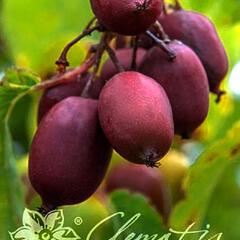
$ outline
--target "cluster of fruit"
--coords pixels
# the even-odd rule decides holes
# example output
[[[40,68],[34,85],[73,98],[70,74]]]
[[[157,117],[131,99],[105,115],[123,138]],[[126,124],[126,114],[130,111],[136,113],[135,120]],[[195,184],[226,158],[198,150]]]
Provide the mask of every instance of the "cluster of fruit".
[[[217,94],[219,98],[222,93],[219,88],[220,83],[226,74],[228,67],[228,60],[223,46],[212,23],[205,17],[197,13],[183,10],[177,1],[175,6],[166,7],[162,0],[91,0],[91,5],[102,31],[117,37],[118,49],[110,51],[113,56],[106,61],[99,76],[88,90],[88,98],[81,96],[83,91],[89,83],[91,72],[87,72],[81,75],[68,80],[68,84],[59,85],[45,90],[39,104],[38,121],[39,125],[31,147],[29,162],[29,174],[32,185],[41,196],[43,202],[42,210],[46,212],[62,205],[74,204],[84,201],[97,189],[104,177],[112,154],[112,148],[126,159],[134,163],[144,164],[150,167],[159,166],[158,161],[169,151],[175,133],[187,138],[203,122],[207,115],[209,104],[209,90]],[[125,35],[133,36],[132,47],[126,48],[128,39]],[[143,170],[139,171],[139,179]],[[172,39],[177,39],[170,41],[167,35]],[[124,69],[120,74],[119,70]]]

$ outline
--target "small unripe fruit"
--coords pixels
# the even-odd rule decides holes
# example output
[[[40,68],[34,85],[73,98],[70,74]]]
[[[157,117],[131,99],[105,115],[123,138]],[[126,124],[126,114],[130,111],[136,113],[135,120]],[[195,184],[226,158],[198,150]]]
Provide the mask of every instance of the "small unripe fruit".
[[[160,171],[156,169],[148,168],[145,166],[129,164],[118,164],[111,172],[107,179],[106,184],[106,190],[109,192],[120,189],[126,189],[133,193],[137,192],[142,194],[146,196],[154,206],[162,215],[165,222],[167,221],[170,212],[171,206],[171,202],[169,192],[163,176]]]
[[[131,70],[131,66],[133,53],[133,49],[131,48],[127,49],[122,49],[115,51],[116,57],[118,58],[119,62],[125,71],[129,71]],[[116,74],[119,72],[110,58],[108,59],[107,59],[102,68],[102,70],[100,76],[100,77],[106,81],[107,81],[111,78]],[[136,59],[136,63],[137,67],[138,67],[143,58],[146,53],[146,50],[139,48],[137,51]]]
[[[92,9],[101,24],[105,26],[108,30],[124,35],[136,35],[144,32],[156,21],[162,10],[162,0],[126,0],[122,1],[116,0],[91,0]]]
[[[227,73],[228,69],[228,59],[223,45],[220,39],[212,22],[206,17],[198,13],[184,10],[179,10],[160,19],[162,26],[163,24],[164,29],[171,39],[178,39],[192,48],[198,56],[202,62],[207,73],[210,89],[214,93],[219,94],[220,90],[219,87],[221,82],[224,78]]]
[[[150,166],[155,166],[157,161],[165,155],[170,148],[173,138],[174,127],[172,117],[172,112],[170,104],[164,89],[154,80],[144,75],[137,72],[124,72],[116,75],[111,79],[107,83],[102,90],[99,99],[99,117],[101,125],[107,138],[115,150],[126,159],[133,162]]]
[[[156,80],[165,90],[171,103],[173,114],[175,133],[183,136],[187,136],[203,122],[207,116],[209,104],[209,90],[206,73],[198,57],[190,48],[183,44],[177,42],[169,44],[169,46],[176,54],[176,58],[172,61],[170,61],[168,56],[162,50],[157,47],[154,47],[147,52],[139,68],[139,71]]]
[[[44,211],[48,211],[62,205],[66,205],[79,203],[85,200],[94,193],[101,182],[106,172],[111,155],[112,150],[108,142],[103,133],[98,120],[97,108],[98,102],[95,100],[76,97],[70,97],[63,100],[54,106],[43,119],[40,124],[32,143],[29,160],[29,175],[31,183],[34,188],[42,197]]]

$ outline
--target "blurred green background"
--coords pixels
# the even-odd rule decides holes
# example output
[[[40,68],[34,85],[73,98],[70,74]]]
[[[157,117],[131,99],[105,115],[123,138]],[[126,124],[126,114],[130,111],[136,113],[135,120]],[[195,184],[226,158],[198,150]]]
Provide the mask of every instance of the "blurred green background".
[[[199,1],[189,0],[182,0],[181,2],[184,8],[201,12],[210,18],[214,23],[227,51],[230,65],[229,71],[221,87],[228,92],[219,104],[214,103],[215,97],[211,95],[210,111],[206,121],[195,133],[192,140],[184,141],[177,138],[174,145],[175,151],[183,153],[188,160],[190,167],[183,181],[183,186],[185,190],[185,198],[180,201],[174,203],[171,220],[168,227],[163,227],[161,218],[145,199],[137,195],[132,196],[125,192],[117,192],[108,199],[103,201],[96,195],[81,205],[72,207],[66,207],[66,225],[73,227],[83,239],[94,224],[112,213],[123,209],[127,212],[125,218],[111,221],[95,233],[95,239],[108,239],[113,236],[114,231],[136,213],[141,210],[143,217],[138,223],[130,227],[129,232],[154,234],[158,233],[159,237],[168,231],[169,226],[179,230],[185,230],[189,223],[196,222],[195,229],[205,229],[207,224],[211,225],[209,236],[202,239],[208,239],[215,234],[223,232],[222,240],[235,240],[240,239],[240,146],[240,13],[240,0],[221,0],[217,1],[203,0]],[[4,74],[4,70],[9,67],[14,66],[27,69],[44,79],[55,71],[55,62],[64,45],[80,33],[92,16],[89,0],[40,0],[36,1],[26,0],[0,0],[0,79]],[[0,239],[10,239],[7,231],[12,231],[21,226],[21,215],[25,206],[35,210],[39,205],[39,199],[29,192],[29,184],[27,180],[27,156],[33,135],[36,129],[36,110],[39,97],[41,93],[26,95],[17,102],[9,121],[0,121]],[[69,59],[72,67],[78,66],[83,59],[87,49],[91,42],[96,42],[99,38],[99,34],[95,33],[74,46],[70,52]],[[5,101],[12,94],[0,93],[0,117],[4,116]],[[71,219],[76,215],[84,218],[84,223],[79,227],[74,226]],[[121,160],[119,156],[114,154],[112,165]],[[183,239],[199,239],[199,236],[188,236]],[[117,239],[125,239],[127,236],[120,235]],[[26,193],[30,195],[26,202]],[[176,239],[172,235],[169,239]],[[8,125],[10,129],[10,137]]]

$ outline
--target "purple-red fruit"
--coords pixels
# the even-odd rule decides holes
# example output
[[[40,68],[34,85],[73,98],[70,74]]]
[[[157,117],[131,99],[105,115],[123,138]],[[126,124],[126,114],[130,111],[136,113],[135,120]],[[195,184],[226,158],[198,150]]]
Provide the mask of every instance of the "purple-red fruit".
[[[94,99],[98,99],[101,91],[106,82],[106,80],[100,77],[97,77],[94,81],[93,85],[92,86],[89,91],[89,97],[93,98]]]
[[[97,109],[98,102],[95,100],[76,97],[70,97],[63,100],[54,106],[43,119],[40,124],[33,141],[31,148],[29,160],[29,175],[31,183],[34,188],[41,196],[44,210],[48,211],[58,206],[80,203],[93,194],[101,182],[106,172],[111,156],[112,150],[108,142],[103,133],[99,123]]]
[[[126,36],[122,35],[117,35],[116,38],[115,45],[115,49],[122,49],[126,47],[127,43],[127,41]]]
[[[155,22],[162,11],[162,4],[163,6],[162,0],[120,0],[122,1],[116,0],[91,0],[92,9],[101,24],[105,26],[108,30],[124,35],[136,35],[144,32]]]
[[[171,206],[170,201],[171,203],[169,192],[165,181],[160,171],[156,169],[148,168],[145,166],[129,164],[118,164],[111,172],[107,179],[106,184],[106,190],[109,192],[120,189],[126,189],[134,193],[140,193],[146,196],[155,207],[160,213],[163,217],[164,221],[166,222],[168,218],[170,212]]]
[[[44,90],[43,94],[40,100],[38,108],[38,125],[42,119],[51,108],[56,104],[62,100],[68,97],[73,96],[81,96],[83,90],[90,76],[90,72],[89,74],[88,72],[80,76],[82,77],[77,77],[68,83],[55,86]],[[93,86],[92,87],[89,92],[89,97],[93,99],[98,99],[100,93],[105,83],[102,79],[98,77],[94,82]]]
[[[118,58],[119,62],[125,71],[129,71],[131,70],[131,66],[133,53],[133,49],[131,48],[127,49],[120,49],[115,51],[116,57]],[[107,81],[119,72],[110,58],[108,59],[107,59],[102,68],[102,70],[100,76],[103,80],[104,78],[106,82]],[[146,53],[146,50],[139,48],[137,51],[136,59],[136,63],[137,67],[138,67],[143,58]]]
[[[81,77],[77,77],[70,82],[70,83],[58,85],[44,90],[43,94],[40,100],[38,108],[38,125],[42,119],[49,110],[56,104],[62,100],[70,96],[80,96],[84,88],[89,77],[89,73],[84,73]]]
[[[207,115],[209,104],[209,89],[206,74],[201,62],[195,53],[190,48],[183,44],[178,42],[174,42],[168,45],[176,53],[176,58],[171,62],[167,54],[157,47],[154,47],[147,52],[139,68],[140,72],[155,79],[165,90],[171,103],[173,114],[175,133],[183,136],[187,136],[203,122]]]
[[[212,22],[206,17],[198,13],[189,11],[179,10],[175,12],[166,16],[160,20],[162,25],[164,29],[171,39],[178,39],[192,48],[198,56],[202,62],[207,73],[210,89],[213,93],[220,94],[220,91],[219,87],[221,82],[224,78],[227,73],[228,69],[228,59],[223,45],[220,39]]]
[[[99,116],[100,122],[106,136],[113,147],[121,156],[130,161],[141,164],[145,164],[152,167],[156,165],[156,162],[164,156],[170,148],[173,138],[174,130],[171,107],[164,89],[154,80],[144,75],[137,72],[124,72],[116,75],[106,83],[99,97]]]

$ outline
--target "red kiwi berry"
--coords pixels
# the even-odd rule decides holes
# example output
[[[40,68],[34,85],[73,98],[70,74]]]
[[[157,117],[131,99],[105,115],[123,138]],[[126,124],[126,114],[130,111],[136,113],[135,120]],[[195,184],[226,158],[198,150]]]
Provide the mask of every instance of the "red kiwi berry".
[[[174,130],[171,107],[167,96],[163,88],[154,80],[138,72],[123,72],[118,74],[117,74],[107,82],[102,91],[99,98],[99,117],[101,125],[106,136],[113,147],[122,157],[132,162],[140,164],[145,164],[148,166],[153,167],[158,165],[158,161],[167,153],[173,140]]]
[[[220,39],[212,22],[205,16],[201,14],[195,12],[182,10],[178,10],[160,19],[162,25],[164,29],[171,39],[177,39],[181,41],[193,49],[200,59],[206,71],[210,87],[210,91],[216,94],[221,95],[223,92],[219,89],[221,81],[222,81],[227,73],[228,69],[228,59],[223,45]]]
[[[110,31],[115,32],[119,34],[126,35],[136,35],[144,32],[155,22],[162,11],[163,4],[163,0],[120,0],[122,1],[116,0],[91,0],[92,9],[94,13],[98,19],[100,23]]]
[[[167,185],[163,176],[159,170],[155,169],[145,167],[147,166],[128,164],[120,164],[112,169],[106,181],[106,188],[107,192],[112,192],[119,189],[125,189],[131,192],[136,193],[140,193],[147,197],[150,201],[163,217],[164,222],[167,222],[171,208],[171,203],[170,194]]]
[[[186,139],[205,119],[207,115],[209,106],[209,88],[206,73],[201,62],[195,53],[188,47],[180,42],[174,41],[168,45],[175,52],[176,58],[170,62],[168,57],[162,50],[157,47],[154,47],[147,52],[138,70],[142,73],[155,79],[165,90],[171,103],[173,114],[175,133],[180,135]]]
[[[97,110],[98,100],[86,99],[78,97],[68,97],[57,104],[48,112],[41,122],[33,140],[30,153],[29,162],[29,175],[31,183],[34,188],[40,195],[42,199],[42,212],[45,213],[54,209],[59,206],[79,203],[85,200],[94,193],[104,177],[111,157],[112,149],[104,135],[99,123]]]
[[[62,100],[70,96],[80,96],[85,86],[90,74],[89,73],[85,73],[79,77],[77,77],[65,84],[61,84],[50,88],[45,89],[41,97],[38,108],[38,125],[42,119],[51,108],[56,104]],[[54,76],[57,77],[58,75]]]
[[[133,49],[131,48],[127,48],[129,49],[120,49],[115,51],[116,56],[118,59],[120,64],[126,72],[131,70],[132,57],[133,55]],[[107,81],[111,78],[116,74],[119,72],[110,58],[108,59],[107,59],[102,68],[102,70],[100,76],[100,77],[106,81]],[[141,48],[140,47],[137,51],[136,58],[136,66],[138,67],[143,58],[146,53],[146,50]]]

